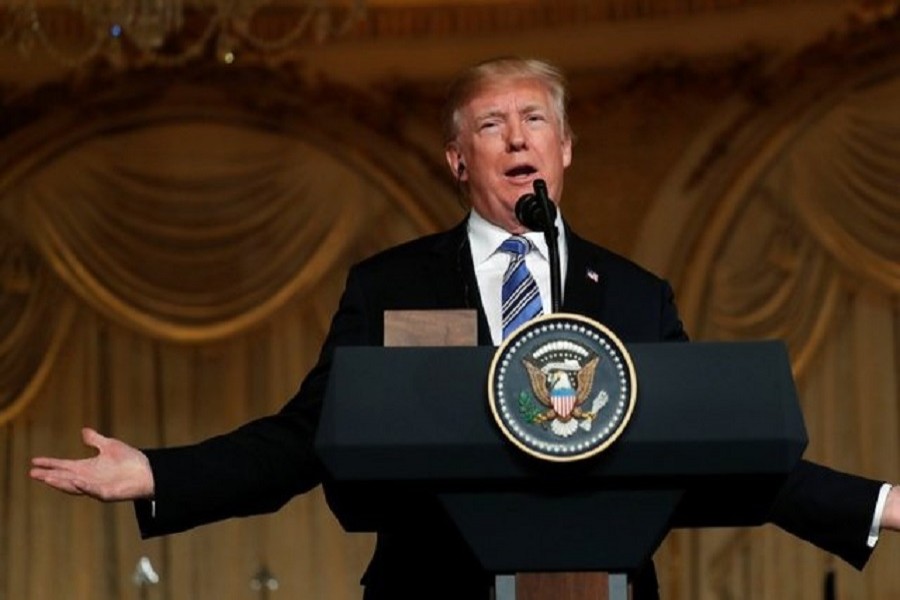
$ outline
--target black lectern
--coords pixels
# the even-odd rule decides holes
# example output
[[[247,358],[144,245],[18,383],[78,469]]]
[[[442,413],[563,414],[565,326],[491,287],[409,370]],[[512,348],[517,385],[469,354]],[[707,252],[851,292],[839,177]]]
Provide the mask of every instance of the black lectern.
[[[634,344],[628,346],[638,378],[637,407],[623,435],[603,453],[576,463],[547,463],[522,453],[502,436],[491,416],[486,399],[487,376],[494,348],[341,348],[336,351],[317,439],[318,453],[336,481],[371,487],[389,495],[392,487],[435,494],[486,570],[498,574],[557,571],[598,571],[628,573],[649,558],[672,527],[762,525],[777,490],[804,451],[807,441],[786,350],[781,342]],[[348,531],[377,531],[381,515],[349,510],[336,516]],[[552,540],[554,552],[547,552],[547,540]]]

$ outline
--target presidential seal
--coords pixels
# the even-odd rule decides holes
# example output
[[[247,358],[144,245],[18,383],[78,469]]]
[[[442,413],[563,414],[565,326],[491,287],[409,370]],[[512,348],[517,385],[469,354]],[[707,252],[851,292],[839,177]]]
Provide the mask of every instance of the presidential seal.
[[[603,451],[619,437],[629,421],[635,405],[637,386],[633,363],[624,345],[610,330],[599,323],[576,314],[556,313],[534,319],[519,329],[498,348],[491,364],[488,386],[489,404],[494,417],[504,435],[514,444],[527,453],[544,460],[562,462],[581,460]]]

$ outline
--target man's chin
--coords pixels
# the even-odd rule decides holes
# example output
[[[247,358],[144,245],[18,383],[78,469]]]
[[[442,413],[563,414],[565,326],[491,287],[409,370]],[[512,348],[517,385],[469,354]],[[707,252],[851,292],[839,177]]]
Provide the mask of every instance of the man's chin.
[[[534,192],[534,182],[541,178],[537,175],[533,174],[531,175],[512,178],[507,178],[507,183],[510,189],[514,191],[517,195],[517,199],[523,195]]]
[[[487,221],[509,233],[517,235],[528,231],[517,219],[512,211],[502,214],[485,214],[476,208],[476,212]]]

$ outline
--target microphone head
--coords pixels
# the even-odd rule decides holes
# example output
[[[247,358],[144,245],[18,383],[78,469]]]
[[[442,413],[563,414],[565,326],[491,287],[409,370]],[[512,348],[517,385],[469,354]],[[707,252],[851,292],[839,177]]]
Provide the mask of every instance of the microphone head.
[[[533,194],[525,194],[519,198],[515,206],[515,215],[517,220],[524,226],[529,229],[533,230],[535,208],[537,205],[537,197]]]
[[[524,226],[530,230],[535,231],[547,231],[551,230],[555,227],[556,211],[555,205],[549,201],[543,201],[537,194],[525,194],[517,202],[515,208],[515,214],[518,221]]]

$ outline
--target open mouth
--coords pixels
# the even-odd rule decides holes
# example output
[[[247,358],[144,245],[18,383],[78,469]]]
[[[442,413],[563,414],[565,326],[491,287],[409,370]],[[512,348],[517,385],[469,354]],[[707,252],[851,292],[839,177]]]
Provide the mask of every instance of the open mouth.
[[[536,173],[537,169],[530,165],[519,165],[510,169],[505,172],[505,176],[509,178],[526,178]]]

